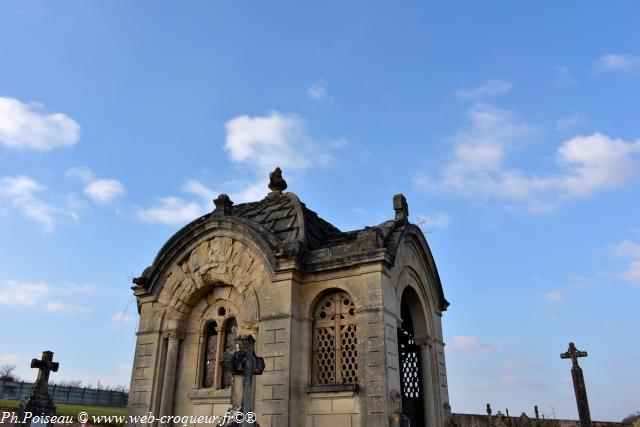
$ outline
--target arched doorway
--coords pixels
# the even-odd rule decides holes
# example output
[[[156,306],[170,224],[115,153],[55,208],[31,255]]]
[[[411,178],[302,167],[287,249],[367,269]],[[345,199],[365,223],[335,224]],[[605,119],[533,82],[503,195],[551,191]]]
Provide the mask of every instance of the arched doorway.
[[[403,413],[411,420],[411,426],[425,426],[425,420],[423,402],[423,379],[421,355],[419,346],[415,340],[415,331],[414,327],[415,321],[411,314],[409,299],[416,302],[418,297],[412,289],[408,288],[403,293],[401,301],[401,317],[402,321],[401,326],[397,331],[402,403]]]

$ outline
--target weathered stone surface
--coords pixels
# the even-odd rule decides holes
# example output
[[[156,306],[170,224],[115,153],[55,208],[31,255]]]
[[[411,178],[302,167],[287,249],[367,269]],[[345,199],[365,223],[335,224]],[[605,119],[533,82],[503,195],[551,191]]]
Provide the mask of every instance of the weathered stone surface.
[[[29,412],[34,415],[39,415],[52,416],[56,414],[56,407],[48,392],[48,384],[50,372],[56,372],[59,366],[59,362],[53,362],[53,352],[49,351],[44,351],[40,360],[36,359],[32,359],[31,368],[38,368],[38,375],[31,392],[20,405],[17,411],[18,419],[25,419],[25,414]],[[53,423],[49,423],[48,426],[53,426]],[[28,420],[27,425],[32,424]]]
[[[572,361],[572,368],[571,370],[576,400],[581,427],[591,427],[591,419],[585,383],[582,370],[578,363],[578,357],[587,357],[587,352],[577,350],[576,345],[570,341],[568,350],[560,355],[561,358],[566,359],[570,358]]]
[[[393,220],[359,230],[342,232],[310,210],[292,193],[285,193],[286,184],[279,171],[274,171],[268,197],[257,202],[234,205],[222,194],[216,201],[216,210],[194,221],[179,231],[163,246],[153,263],[135,282],[134,290],[141,316],[131,385],[130,414],[159,413],[166,394],[171,394],[171,407],[166,410],[176,415],[206,414],[223,415],[234,397],[229,389],[204,388],[203,380],[205,357],[206,325],[215,324],[220,334],[231,317],[237,322],[237,334],[255,337],[255,353],[264,359],[264,373],[254,378],[251,390],[245,390],[242,397],[250,397],[261,426],[388,426],[398,412],[391,401],[390,390],[402,390],[397,333],[404,320],[400,302],[411,295],[411,316],[416,338],[429,345],[427,368],[432,371],[422,389],[429,391],[429,407],[437,408],[430,423],[440,425],[445,421],[444,405],[448,402],[441,324],[441,316],[447,305],[434,261],[422,232],[408,221],[408,206],[402,194],[393,198]],[[318,302],[337,289],[347,294],[355,312],[354,350],[355,383],[314,386],[311,380],[314,363],[315,311]],[[167,330],[180,331],[170,348]],[[174,378],[173,390],[163,390],[163,384]],[[175,357],[175,371],[168,370]]]

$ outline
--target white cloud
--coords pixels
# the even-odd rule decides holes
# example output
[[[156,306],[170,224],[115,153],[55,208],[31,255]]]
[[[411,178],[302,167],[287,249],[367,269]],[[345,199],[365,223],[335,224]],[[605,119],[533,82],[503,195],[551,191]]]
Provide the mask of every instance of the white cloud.
[[[63,294],[71,294],[75,295],[80,294],[89,294],[94,293],[96,289],[95,286],[88,284],[82,284],[71,283],[64,285],[57,288],[57,291]]]
[[[65,173],[66,178],[74,179],[85,184],[84,193],[87,196],[94,202],[102,205],[107,204],[124,193],[125,189],[123,183],[115,179],[96,179],[94,173],[86,166],[69,168]]]
[[[97,179],[86,186],[83,192],[95,202],[99,204],[104,204],[108,203],[117,197],[124,193],[124,186],[120,181],[113,179]]]
[[[508,374],[501,377],[501,382],[505,385],[515,388],[519,390],[525,389],[538,390],[546,389],[548,384],[538,379],[523,375],[517,374]]]
[[[417,224],[429,228],[443,228],[448,227],[451,223],[451,218],[447,213],[443,212],[433,212],[433,213],[417,217]]]
[[[452,341],[446,346],[447,354],[449,356],[454,356],[473,357],[482,356],[500,351],[500,347],[497,344],[483,341],[476,337],[470,336],[454,336]]]
[[[505,371],[532,371],[541,369],[540,365],[526,361],[517,357],[512,357],[504,363],[503,367]]]
[[[640,260],[636,260],[631,262],[626,270],[621,274],[624,280],[635,285],[640,285]]]
[[[258,179],[258,181],[256,182],[246,184],[240,191],[233,192],[230,196],[233,201],[238,203],[242,203],[254,201],[263,199],[268,192],[268,180],[262,179]]]
[[[242,164],[254,170],[254,178],[246,183],[241,190],[232,191],[230,195],[233,201],[238,203],[262,199],[267,193],[267,181],[268,173],[278,165],[287,173],[288,171],[299,172],[318,167],[326,167],[334,161],[331,151],[341,149],[349,145],[345,138],[334,138],[321,141],[316,141],[307,134],[305,121],[300,116],[272,111],[268,115],[252,117],[244,115],[233,118],[226,123],[227,136],[224,146],[233,162]]]
[[[85,184],[90,183],[93,179],[93,175],[92,171],[88,168],[84,166],[79,166],[81,167],[76,167],[70,168],[65,171],[65,177],[70,178],[76,179]]]
[[[147,209],[139,210],[138,215],[143,222],[150,223],[173,224],[183,224],[195,219],[202,214],[201,207],[198,203],[186,201],[176,197],[165,197],[160,200],[159,203]]]
[[[504,363],[502,369],[504,373],[500,378],[502,384],[508,386],[515,387],[521,389],[543,389],[547,387],[547,385],[544,381],[540,380],[539,375],[534,377],[531,373],[536,372],[540,373],[544,368],[544,366],[536,363],[532,363],[517,357],[512,357]]]
[[[472,89],[460,89],[456,91],[456,96],[460,99],[466,100],[477,99],[490,96],[494,96],[509,92],[513,88],[512,82],[500,80],[488,80],[482,85]]]
[[[132,322],[134,318],[130,315],[123,313],[115,313],[111,318],[112,321],[114,325],[118,326],[122,324],[127,324]]]
[[[67,299],[69,294],[77,292],[87,293],[93,290],[85,285],[69,285],[57,287],[53,287],[46,283],[9,280],[0,285],[0,305],[5,305],[15,307],[42,307],[47,313],[66,314],[75,314],[86,313],[90,311],[88,307],[71,303],[64,303],[57,301],[51,301],[52,297],[64,295]]]
[[[10,280],[0,285],[0,304],[16,307],[23,306],[35,306],[41,299],[50,294],[50,289],[48,285],[44,283],[23,282]]]
[[[545,298],[549,301],[555,303],[563,302],[564,301],[566,297],[564,293],[562,291],[558,290],[553,290],[545,295]]]
[[[319,101],[327,99],[329,95],[325,82],[320,80],[314,83],[308,90],[308,95],[312,100]]]
[[[629,240],[624,240],[613,246],[612,250],[615,256],[625,259],[640,259],[640,244],[633,242]]]
[[[581,114],[576,113],[570,116],[564,117],[560,119],[556,122],[556,129],[560,131],[566,131],[574,128],[585,123],[586,123],[586,118]]]
[[[453,137],[452,159],[444,168],[439,179],[435,180],[423,175],[416,175],[415,180],[416,184],[430,190],[459,196],[474,200],[484,200],[497,199],[507,202],[509,207],[523,209],[533,212],[544,212],[552,210],[570,201],[588,197],[599,191],[622,186],[640,174],[640,165],[635,158],[640,151],[640,140],[629,142],[598,133],[585,136],[577,136],[564,142],[557,148],[556,156],[557,172],[541,176],[506,166],[507,154],[533,133],[532,129],[516,119],[513,113],[484,104],[476,104],[469,112],[470,126]]]
[[[345,138],[337,138],[339,139],[334,139],[329,141],[328,144],[331,148],[337,149],[341,149],[346,147],[349,146],[349,141]]]
[[[91,311],[91,309],[85,306],[81,305],[71,304],[59,302],[49,302],[45,304],[45,310],[50,313],[70,315],[77,314],[87,313]]]
[[[599,57],[596,63],[597,66],[600,71],[606,71],[630,73],[640,69],[640,57],[630,54],[616,54],[610,53]]]
[[[257,169],[256,173],[263,174],[279,165],[282,169],[304,170],[314,166],[325,166],[332,162],[333,157],[317,143],[307,135],[304,120],[298,116],[274,111],[266,116],[251,117],[246,115],[236,117],[226,122],[227,137],[224,146],[233,162],[246,164]]]
[[[45,189],[38,182],[27,176],[22,175],[20,176],[0,178],[0,201],[7,203],[22,213],[29,218],[39,223],[45,231],[51,231],[54,227],[54,215],[61,212],[61,210],[47,203],[36,195]]]
[[[599,190],[620,186],[640,174],[640,165],[635,158],[636,154],[640,153],[640,139],[633,142],[627,142],[620,139],[615,139],[599,133],[586,136],[578,136],[566,141],[558,148],[557,157],[558,164],[566,170],[563,174],[553,178],[553,184],[570,198],[579,197],[585,197]]]
[[[613,247],[612,250],[613,254],[618,257],[629,261],[627,268],[620,275],[624,280],[634,285],[640,286],[640,244],[628,240],[624,240]]]
[[[308,136],[304,120],[298,116],[275,111],[263,116],[252,117],[245,115],[230,119],[226,124],[226,137],[224,147],[232,162],[240,164],[252,173],[248,179],[226,182],[221,186],[235,204],[263,199],[268,193],[268,173],[278,166],[286,171],[301,172],[316,167],[328,166],[334,159],[330,151],[347,147],[348,141],[343,138],[325,140],[322,145]],[[223,191],[216,191],[198,180],[190,179],[183,184],[181,191],[186,194],[181,197],[171,196],[163,198],[151,208],[138,210],[138,217],[143,221],[149,223],[180,224],[194,219],[200,215],[213,210],[212,201]]]
[[[0,357],[0,365],[14,365],[19,366],[28,365],[28,361],[22,357],[16,354],[12,353],[7,353],[5,354],[1,354]]]
[[[5,97],[0,97],[0,144],[13,149],[29,149],[41,151],[48,151],[56,148],[72,146],[78,142],[80,134],[80,127],[76,121],[64,114],[60,113],[48,114],[42,111],[42,105],[35,103],[26,104],[16,99]]]
[[[195,219],[206,212],[213,210],[213,201],[219,194],[198,180],[192,179],[185,182],[180,190],[192,196],[195,196],[200,200],[196,201],[184,200],[183,198],[171,196],[162,198],[159,202],[150,208],[138,210],[138,217],[143,221],[149,223],[174,224],[183,224]],[[232,195],[232,200],[236,200]]]
[[[211,205],[213,200],[220,194],[216,192],[199,181],[192,179],[185,182],[182,188],[183,191],[200,197],[203,201],[209,205]]]

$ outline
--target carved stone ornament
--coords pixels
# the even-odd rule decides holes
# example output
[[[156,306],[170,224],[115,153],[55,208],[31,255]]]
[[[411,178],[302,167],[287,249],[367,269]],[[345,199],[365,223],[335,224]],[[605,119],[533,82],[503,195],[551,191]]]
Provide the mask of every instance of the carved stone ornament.
[[[282,176],[282,170],[277,166],[274,171],[269,174],[270,181],[268,187],[274,195],[282,193],[288,186],[286,182]]]
[[[224,215],[233,214],[233,203],[227,194],[220,194],[214,201],[215,208],[213,213]]]

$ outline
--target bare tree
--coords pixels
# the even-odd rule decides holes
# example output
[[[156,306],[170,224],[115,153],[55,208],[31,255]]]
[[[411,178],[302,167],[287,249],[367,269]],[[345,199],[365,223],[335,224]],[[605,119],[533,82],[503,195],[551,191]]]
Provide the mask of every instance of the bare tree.
[[[554,405],[548,404],[544,404],[550,409],[551,412],[548,416],[547,414],[547,418],[556,419],[556,408]]]
[[[7,365],[2,365],[0,368],[0,380],[4,382],[11,381],[19,381],[19,379],[15,373],[16,365],[5,364]]]
[[[635,422],[636,420],[640,420],[640,411],[636,411],[636,412],[631,414],[623,419],[622,422],[623,423],[627,423],[631,424]]]

